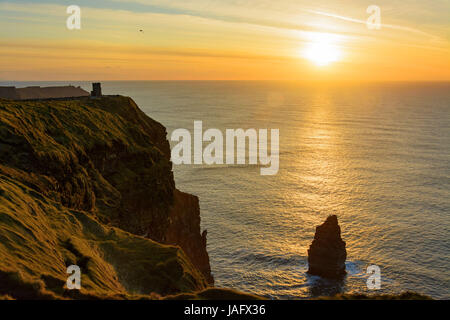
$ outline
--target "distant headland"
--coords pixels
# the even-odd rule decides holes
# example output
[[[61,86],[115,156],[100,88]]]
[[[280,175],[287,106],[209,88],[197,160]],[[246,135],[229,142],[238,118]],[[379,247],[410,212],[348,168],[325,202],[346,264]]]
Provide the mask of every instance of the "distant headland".
[[[72,85],[62,86],[41,87],[39,86],[31,86],[23,88],[17,88],[14,86],[0,86],[0,98],[11,100],[28,100],[49,99],[72,98],[88,97],[89,96],[94,97],[98,97],[102,96],[101,83],[93,83],[93,89],[90,93],[79,86],[76,87]]]

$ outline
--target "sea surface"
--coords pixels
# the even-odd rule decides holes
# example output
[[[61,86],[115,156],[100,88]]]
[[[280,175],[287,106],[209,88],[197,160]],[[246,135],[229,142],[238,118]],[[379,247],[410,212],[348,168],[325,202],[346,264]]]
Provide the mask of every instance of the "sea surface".
[[[259,165],[189,165],[173,166],[178,189],[197,195],[200,200],[202,228],[208,230],[208,250],[217,286],[233,288],[273,298],[300,299],[342,292],[375,293],[366,287],[368,265],[378,265],[381,270],[381,288],[377,293],[394,293],[411,290],[440,299],[450,299],[450,83],[422,84],[418,83],[352,84],[308,84],[297,82],[102,82],[105,94],[122,94],[132,97],[143,111],[166,126],[169,140],[173,130],[184,127],[193,133],[193,120],[203,120],[203,128],[232,129],[280,129],[280,168],[277,175],[261,177]],[[337,214],[347,248],[347,277],[342,281],[329,281],[307,274],[307,250],[313,238],[315,229],[330,214]],[[62,83],[2,83],[0,85],[50,85]],[[70,82],[90,90],[90,82]]]

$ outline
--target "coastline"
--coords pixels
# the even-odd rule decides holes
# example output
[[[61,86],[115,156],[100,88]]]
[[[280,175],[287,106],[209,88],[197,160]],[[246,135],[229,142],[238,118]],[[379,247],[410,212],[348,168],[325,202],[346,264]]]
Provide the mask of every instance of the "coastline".
[[[176,190],[170,159],[170,150],[164,127],[144,114],[131,98],[120,96],[106,96],[98,99],[80,98],[21,101],[1,100],[0,143],[3,149],[0,168],[2,218],[0,222],[0,234],[5,242],[5,250],[1,252],[0,275],[3,283],[7,283],[0,294],[17,299],[37,298],[60,299],[73,298],[78,299],[100,298],[126,299],[145,298],[219,299],[225,297],[229,299],[253,299],[259,297],[226,289],[212,288],[214,282],[206,249],[206,232],[200,230],[200,211],[197,197]],[[84,265],[83,282],[88,285],[77,293],[64,288],[67,266],[74,263]],[[352,294],[335,298],[351,298]],[[18,257],[28,257],[23,262]]]

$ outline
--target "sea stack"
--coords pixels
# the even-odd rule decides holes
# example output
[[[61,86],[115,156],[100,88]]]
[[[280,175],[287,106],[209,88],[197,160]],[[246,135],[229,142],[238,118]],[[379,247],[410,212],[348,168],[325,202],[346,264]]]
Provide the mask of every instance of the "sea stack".
[[[316,227],[314,239],[308,251],[308,262],[309,266],[308,273],[312,275],[316,275],[328,278],[342,278],[346,273],[345,269],[346,253],[346,244],[341,237],[341,231],[336,215],[330,215],[322,225]]]

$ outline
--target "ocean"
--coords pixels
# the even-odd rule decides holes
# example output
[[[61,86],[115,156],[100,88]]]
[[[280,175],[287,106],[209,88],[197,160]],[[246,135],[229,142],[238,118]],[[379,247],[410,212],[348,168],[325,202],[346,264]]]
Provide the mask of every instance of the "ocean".
[[[398,293],[409,289],[439,299],[450,299],[450,83],[309,84],[300,82],[204,81],[177,81],[121,82],[102,82],[104,94],[120,94],[132,97],[144,112],[167,127],[169,140],[173,130],[184,127],[193,133],[194,120],[202,120],[204,129],[280,129],[280,167],[277,175],[261,176],[259,165],[180,165],[173,168],[177,188],[196,195],[200,198],[202,228],[208,230],[208,249],[213,274],[217,285],[280,299],[302,299],[338,293]],[[315,227],[332,214],[338,215],[343,240],[347,243],[347,275],[343,281],[330,281],[307,275],[307,250],[314,236]],[[366,269],[370,265],[378,265],[381,271],[381,290],[368,290]],[[62,82],[17,83],[0,81],[0,85],[54,85]],[[87,82],[63,82],[81,86],[90,92],[91,84]]]

